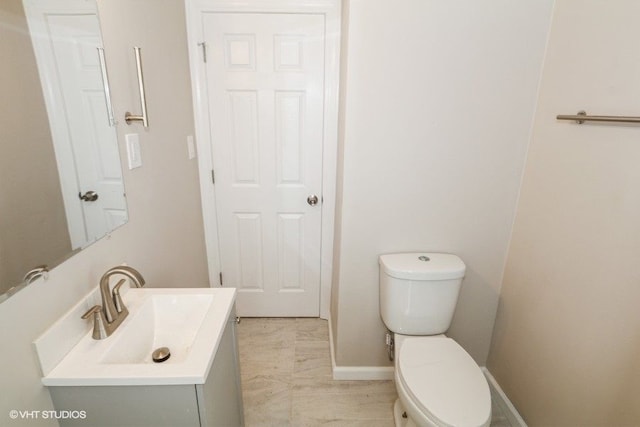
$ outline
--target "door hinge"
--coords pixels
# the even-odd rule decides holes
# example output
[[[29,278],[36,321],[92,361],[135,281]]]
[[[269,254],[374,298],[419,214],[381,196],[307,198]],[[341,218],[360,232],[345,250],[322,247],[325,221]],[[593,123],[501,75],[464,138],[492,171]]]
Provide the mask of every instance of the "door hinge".
[[[212,183],[215,184],[215,174],[213,168],[211,171],[211,175]]]
[[[219,273],[219,278],[220,286],[223,286],[223,279],[222,272]]]
[[[203,55],[203,60],[206,64],[207,60],[207,51],[206,42],[201,42],[197,44],[202,47]]]

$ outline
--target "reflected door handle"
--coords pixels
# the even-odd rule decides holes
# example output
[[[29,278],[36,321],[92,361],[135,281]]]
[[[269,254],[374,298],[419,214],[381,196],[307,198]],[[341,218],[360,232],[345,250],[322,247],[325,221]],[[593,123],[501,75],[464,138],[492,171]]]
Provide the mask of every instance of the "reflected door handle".
[[[78,197],[83,201],[88,202],[92,202],[97,200],[99,196],[95,191],[88,191],[83,195],[80,193],[78,193]]]
[[[307,203],[311,206],[315,206],[318,202],[318,197],[315,195],[309,195],[307,199]]]

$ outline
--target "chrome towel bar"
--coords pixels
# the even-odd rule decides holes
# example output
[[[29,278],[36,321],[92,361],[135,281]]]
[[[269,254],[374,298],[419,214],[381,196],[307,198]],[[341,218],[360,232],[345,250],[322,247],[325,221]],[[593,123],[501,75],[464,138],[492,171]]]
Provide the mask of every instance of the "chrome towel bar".
[[[640,117],[634,116],[612,116],[590,115],[587,114],[586,111],[582,110],[575,115],[557,115],[557,120],[570,120],[574,121],[579,124],[582,124],[586,121],[604,122],[625,123],[640,123]]]
[[[140,47],[134,47],[136,61],[138,84],[140,97],[141,109],[141,115],[134,115],[127,111],[125,115],[125,120],[127,124],[131,124],[132,121],[141,121],[144,127],[147,128],[148,126],[148,121],[146,101],[144,82],[141,59],[140,51]]]

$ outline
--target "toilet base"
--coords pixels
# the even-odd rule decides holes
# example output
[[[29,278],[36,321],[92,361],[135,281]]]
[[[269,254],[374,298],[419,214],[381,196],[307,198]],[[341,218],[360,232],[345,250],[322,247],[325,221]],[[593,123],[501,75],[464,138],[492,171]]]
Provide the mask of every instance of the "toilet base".
[[[408,416],[399,398],[395,401],[393,410],[394,416],[394,422],[396,427],[417,427],[415,423]]]

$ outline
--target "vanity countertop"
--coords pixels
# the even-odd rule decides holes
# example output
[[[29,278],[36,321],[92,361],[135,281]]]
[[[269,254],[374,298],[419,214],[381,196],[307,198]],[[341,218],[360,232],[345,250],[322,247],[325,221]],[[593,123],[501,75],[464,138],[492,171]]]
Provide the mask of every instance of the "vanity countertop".
[[[102,340],[93,339],[89,330],[58,363],[45,373],[41,381],[48,386],[90,386],[203,384],[206,380],[227,322],[234,307],[236,292],[234,288],[143,288],[128,290],[122,298],[130,314],[112,335]],[[161,363],[155,363],[150,359],[153,348],[168,345],[172,353],[169,359]],[[77,322],[87,322],[78,317]],[[46,341],[46,332],[41,339]]]

